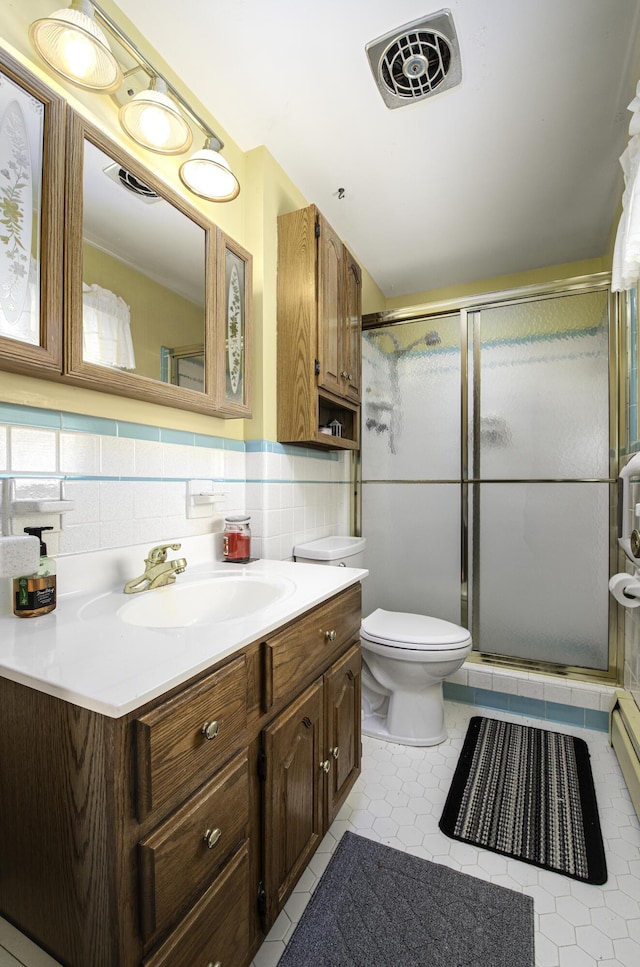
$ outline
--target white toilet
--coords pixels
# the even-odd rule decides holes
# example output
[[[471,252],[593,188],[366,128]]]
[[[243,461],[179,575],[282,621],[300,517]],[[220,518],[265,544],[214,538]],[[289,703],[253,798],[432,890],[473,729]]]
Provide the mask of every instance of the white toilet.
[[[361,622],[361,634],[363,661],[362,678],[362,730],[364,734],[406,745],[425,746],[438,744],[446,738],[442,682],[461,666],[472,650],[472,639],[468,630],[451,622],[425,615],[376,609]],[[317,564],[364,567],[365,538],[331,537],[295,546],[294,553],[295,561]]]
[[[361,636],[363,657],[362,690],[363,717],[362,731],[369,735],[406,745],[425,746],[438,744],[446,738],[442,684],[443,680],[459,669],[472,650],[472,640],[468,630],[451,622],[425,615],[377,609],[361,622]]]

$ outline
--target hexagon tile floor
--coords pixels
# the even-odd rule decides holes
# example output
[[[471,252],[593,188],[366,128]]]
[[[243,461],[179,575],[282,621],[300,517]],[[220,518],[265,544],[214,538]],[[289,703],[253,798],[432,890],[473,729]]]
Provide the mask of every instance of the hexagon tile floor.
[[[252,967],[275,967],[340,837],[347,829],[464,872],[528,894],[534,898],[536,929],[536,967],[638,967],[640,963],[640,827],[606,734],[523,718],[516,715],[446,702],[449,738],[439,746],[428,748],[405,747],[364,737],[363,773],[254,960]],[[445,837],[437,826],[470,717],[479,713],[578,735],[589,744],[606,853],[609,881],[603,886],[592,886]],[[55,962],[0,918],[0,967],[59,967]]]

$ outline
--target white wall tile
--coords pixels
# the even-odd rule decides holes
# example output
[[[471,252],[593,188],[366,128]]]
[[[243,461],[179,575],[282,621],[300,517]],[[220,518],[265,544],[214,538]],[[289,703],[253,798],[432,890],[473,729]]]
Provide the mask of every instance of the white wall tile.
[[[214,477],[214,465],[213,450],[205,447],[192,447],[190,456],[189,467],[189,473],[191,477],[208,479]]]
[[[163,444],[158,442],[143,440],[134,440],[134,472],[136,476],[157,477],[163,477],[164,459]]]
[[[35,429],[15,426],[10,428],[10,467],[13,472],[57,472],[58,466],[58,456],[57,435],[56,431],[43,429]]]
[[[0,471],[6,471],[8,468],[8,458],[7,435],[7,428],[4,426],[0,426]]]
[[[131,488],[133,493],[134,505],[134,515],[136,522],[146,518],[162,518],[164,507],[163,496],[163,492],[165,485],[159,481],[146,481],[138,484],[133,484]]]
[[[479,687],[492,690],[494,688],[493,679],[493,675],[490,670],[477,666],[470,665],[468,668],[468,685],[472,687]]]
[[[190,465],[192,448],[186,445],[165,443],[161,445],[163,449],[163,476],[167,477],[182,478],[190,476]]]
[[[544,700],[556,703],[565,704],[571,704],[571,688],[569,684],[544,683]]]
[[[531,698],[540,700],[544,700],[544,686],[542,682],[530,678],[518,680],[518,689],[517,694],[523,697]]]
[[[129,546],[133,543],[132,534],[131,519],[125,521],[121,520],[111,520],[100,524],[100,548],[122,547]]]
[[[131,523],[134,518],[134,507],[133,484],[117,481],[101,481],[99,485],[100,505],[100,519],[101,523],[110,522],[118,522]],[[101,546],[114,546],[114,545],[101,543]],[[124,543],[132,543],[131,539]]]
[[[100,547],[100,523],[84,523],[77,525],[65,525],[65,529],[59,534],[59,553],[65,555],[84,553],[94,551]],[[58,593],[62,594],[76,589],[70,588],[58,587]]]
[[[132,439],[102,436],[100,440],[100,467],[102,475],[125,476],[133,476],[135,472],[135,453],[136,441]]]
[[[100,485],[98,481],[66,481],[65,486],[65,496],[74,501],[74,509],[64,515],[63,523],[65,528],[87,523],[97,523],[100,519]]]
[[[82,433],[68,433],[60,432],[59,437],[60,454],[59,459],[59,468],[62,473],[95,475],[100,471],[99,445],[97,437]]]

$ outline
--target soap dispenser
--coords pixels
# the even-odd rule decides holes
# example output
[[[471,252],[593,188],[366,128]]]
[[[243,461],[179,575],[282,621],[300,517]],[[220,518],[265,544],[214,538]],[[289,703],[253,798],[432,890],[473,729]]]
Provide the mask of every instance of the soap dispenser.
[[[24,527],[25,533],[37,537],[40,542],[40,557],[38,571],[30,575],[15,578],[13,582],[14,600],[14,614],[19,617],[33,617],[46,614],[54,610],[56,606],[56,574],[55,561],[48,556],[46,544],[42,541],[42,532],[46,530],[54,530],[52,526],[46,527]]]

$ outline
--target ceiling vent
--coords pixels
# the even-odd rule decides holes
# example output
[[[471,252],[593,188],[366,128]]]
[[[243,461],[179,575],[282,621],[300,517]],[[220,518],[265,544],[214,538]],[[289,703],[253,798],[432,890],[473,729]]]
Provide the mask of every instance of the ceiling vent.
[[[449,89],[460,83],[462,74],[457,36],[452,16],[449,10],[444,9],[417,21],[402,26],[367,44],[365,48],[375,80],[385,103],[391,109],[398,108]]]
[[[154,203],[160,200],[160,196],[152,189],[130,172],[118,164],[114,163],[104,168],[104,173],[115,182],[121,184],[125,189],[139,197],[147,203]]]

